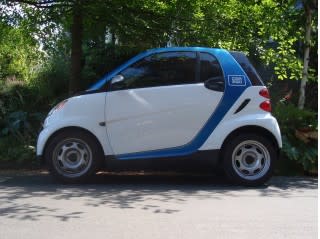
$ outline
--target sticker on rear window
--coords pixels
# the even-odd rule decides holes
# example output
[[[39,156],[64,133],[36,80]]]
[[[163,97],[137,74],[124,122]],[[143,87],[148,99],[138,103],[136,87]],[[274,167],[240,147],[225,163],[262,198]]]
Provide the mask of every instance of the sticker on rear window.
[[[228,75],[228,84],[231,86],[244,86],[246,85],[245,76],[243,75]]]

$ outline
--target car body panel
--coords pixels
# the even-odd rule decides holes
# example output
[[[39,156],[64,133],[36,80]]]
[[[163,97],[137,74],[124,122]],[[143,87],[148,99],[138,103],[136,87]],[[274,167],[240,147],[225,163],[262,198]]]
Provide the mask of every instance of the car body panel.
[[[262,111],[258,106],[267,99],[258,94],[260,90],[266,88],[263,86],[252,86],[247,88],[232,107],[217,127],[208,138],[204,144],[198,150],[220,149],[223,143],[225,138],[232,132],[237,129],[246,126],[257,126],[267,130],[274,136],[280,149],[282,146],[282,142],[280,130],[277,122],[275,118],[268,112]],[[250,99],[249,103],[242,110],[237,113],[235,113],[241,104],[245,99]]]
[[[219,103],[224,92],[214,92],[204,87],[204,83],[193,84],[168,86],[148,88],[133,89],[121,91],[108,92],[107,97],[106,123],[108,130],[108,135],[114,152],[116,155],[125,153],[161,149],[180,146],[188,143],[192,140],[207,121],[212,113],[209,109],[214,109]]]
[[[42,155],[47,141],[55,132],[64,128],[72,127],[76,127],[84,129],[88,131],[94,135],[100,143],[102,147],[105,154],[113,154],[113,152],[108,139],[105,127],[98,124],[105,121],[105,115],[104,111],[105,105],[105,97],[106,93],[95,93],[97,94],[82,95],[74,97],[69,98],[64,107],[46,118],[43,129],[38,138],[37,145],[37,156]]]

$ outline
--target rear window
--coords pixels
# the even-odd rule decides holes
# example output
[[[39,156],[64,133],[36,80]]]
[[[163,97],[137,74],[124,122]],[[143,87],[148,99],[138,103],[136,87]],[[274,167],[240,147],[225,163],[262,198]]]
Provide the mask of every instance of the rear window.
[[[253,86],[260,86],[264,85],[262,80],[260,76],[257,72],[244,53],[240,52],[231,51],[230,53],[234,58],[240,65],[243,69],[249,78]]]

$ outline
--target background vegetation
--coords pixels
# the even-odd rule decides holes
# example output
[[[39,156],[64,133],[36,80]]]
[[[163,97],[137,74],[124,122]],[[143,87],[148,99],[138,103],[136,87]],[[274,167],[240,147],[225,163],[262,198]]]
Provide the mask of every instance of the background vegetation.
[[[317,172],[317,81],[318,71],[317,38],[318,34],[317,21],[317,0],[246,0],[139,0],[135,1],[115,0],[8,0],[0,2],[0,167],[19,167],[23,164],[28,167],[35,164],[35,143],[42,121],[49,109],[62,99],[75,92],[86,88],[116,66],[143,50],[156,47],[179,46],[195,46],[218,47],[246,52],[270,88],[273,102],[274,114],[278,118],[283,135],[284,147],[282,153],[283,163],[278,168],[283,172],[291,168],[297,173]]]

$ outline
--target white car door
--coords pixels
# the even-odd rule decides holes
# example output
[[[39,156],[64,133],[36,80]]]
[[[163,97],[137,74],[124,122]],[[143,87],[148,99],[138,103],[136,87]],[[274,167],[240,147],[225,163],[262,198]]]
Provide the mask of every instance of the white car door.
[[[217,77],[223,80],[222,71],[217,61],[213,56],[206,53],[186,52],[163,52],[152,54],[133,64],[121,72],[116,78],[111,85],[111,89],[107,92],[106,105],[106,117],[107,133],[115,155],[171,148],[181,146],[189,143],[197,134],[213,113],[223,95],[223,82],[222,85],[222,90],[212,90],[205,87],[204,82],[211,77]]]

